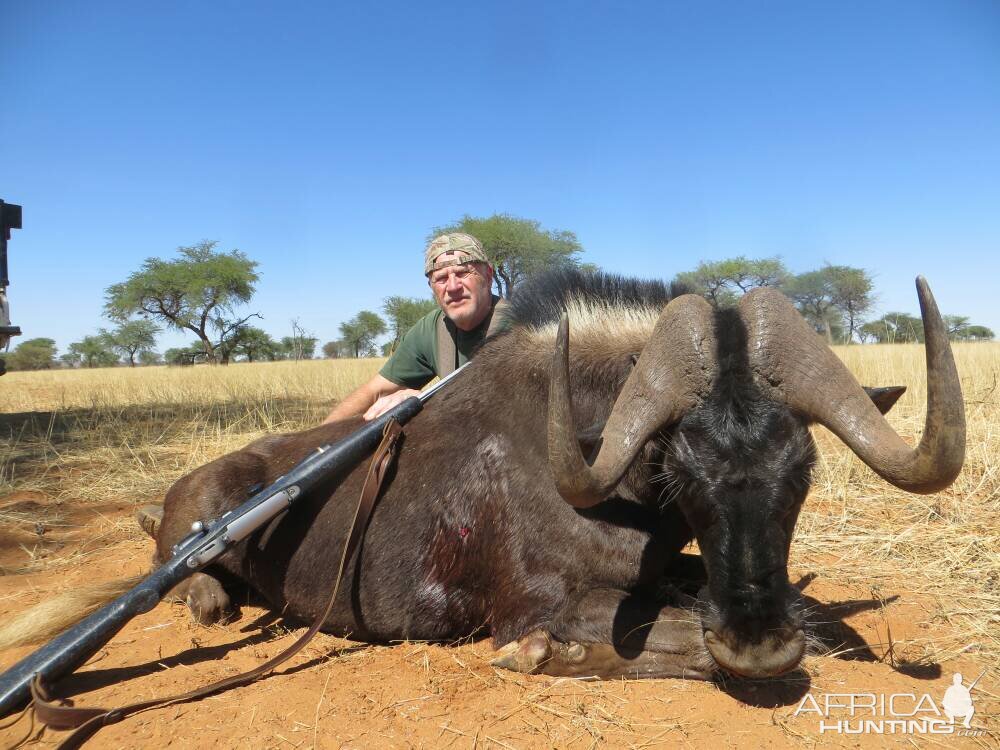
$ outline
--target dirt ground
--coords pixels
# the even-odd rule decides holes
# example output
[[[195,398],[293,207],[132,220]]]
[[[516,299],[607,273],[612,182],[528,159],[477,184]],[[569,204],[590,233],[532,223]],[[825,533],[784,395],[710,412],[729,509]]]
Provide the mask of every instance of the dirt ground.
[[[414,748],[673,747],[711,748],[940,746],[995,747],[996,671],[991,672],[974,694],[978,711],[971,736],[821,734],[817,711],[796,711],[811,695],[821,706],[824,694],[864,693],[930,695],[938,704],[957,670],[971,680],[982,668],[973,653],[940,664],[902,665],[893,645],[949,625],[930,618],[931,604],[904,590],[885,591],[858,582],[843,586],[796,568],[791,572],[815,608],[813,617],[828,643],[836,640],[840,656],[809,656],[800,672],[769,682],[700,683],[675,680],[597,682],[515,674],[491,668],[492,646],[488,640],[450,645],[410,642],[374,647],[320,634],[299,656],[268,679],[196,702],[145,712],[101,731],[89,746],[143,748]],[[290,644],[303,625],[285,621],[253,603],[244,603],[239,621],[207,629],[193,624],[184,605],[163,603],[131,623],[57,691],[83,705],[113,706],[187,690],[251,668]],[[0,619],[19,611],[51,592],[148,570],[152,544],[134,525],[132,503],[99,506],[50,501],[41,495],[21,493],[0,500],[6,512],[23,510],[56,520],[33,527],[22,524],[0,530]],[[0,731],[0,747],[10,747],[30,730],[27,719]],[[0,654],[0,668],[6,668],[33,649],[25,648]],[[64,734],[46,730],[37,746],[54,746]],[[829,722],[849,718],[843,709],[833,709]],[[913,709],[914,699],[901,699],[901,711]]]

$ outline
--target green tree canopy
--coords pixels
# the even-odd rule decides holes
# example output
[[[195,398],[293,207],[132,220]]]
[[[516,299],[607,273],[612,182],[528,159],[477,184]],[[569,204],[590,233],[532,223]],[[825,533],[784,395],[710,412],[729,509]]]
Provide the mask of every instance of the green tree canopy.
[[[169,365],[181,365],[179,366],[193,365],[199,362],[204,362],[206,358],[205,352],[201,342],[195,342],[185,347],[168,348],[164,354],[164,361]]]
[[[898,312],[889,312],[881,319],[892,329],[892,341],[896,343],[924,343],[924,330],[921,318],[910,314]]]
[[[283,336],[278,346],[283,358],[296,361],[304,359],[311,359],[315,356],[315,352],[318,345],[318,338],[313,336],[304,335]]]
[[[942,318],[948,330],[950,340],[963,340],[965,337],[965,331],[970,327],[970,320],[968,316],[952,315],[943,315]]]
[[[829,286],[829,294],[832,305],[840,312],[845,326],[844,339],[848,344],[859,331],[863,318],[871,309],[874,304],[873,281],[871,277],[865,270],[847,266],[827,265],[820,271],[826,275]]]
[[[354,357],[373,356],[375,352],[375,339],[387,331],[385,321],[372,311],[363,310],[347,322],[339,324],[342,340],[352,351]]]
[[[318,339],[302,327],[300,321],[296,318],[291,320],[292,335],[281,338],[279,348],[284,358],[294,360],[313,359],[318,343]]]
[[[323,345],[322,350],[324,357],[332,359],[345,358],[352,357],[354,352],[353,347],[339,339],[328,342]]]
[[[138,353],[138,361],[141,366],[148,366],[159,365],[163,363],[163,359],[159,353],[151,349],[147,350],[143,350]]]
[[[738,297],[754,288],[763,286],[782,287],[787,283],[791,276],[779,257],[751,259],[741,255],[734,258],[717,261],[704,261],[699,263],[695,270],[678,274],[675,278],[675,283],[682,285],[703,296],[716,306],[724,306],[734,303]]]
[[[383,310],[387,318],[392,339],[386,346],[389,353],[393,352],[406,332],[424,316],[438,309],[437,303],[432,299],[423,299],[411,297],[391,296],[384,299]]]
[[[137,356],[145,352],[150,352],[154,350],[156,334],[161,330],[149,319],[136,319],[122,322],[112,331],[101,330],[100,335],[104,337],[111,349],[127,359],[131,367],[135,367]]]
[[[917,316],[901,312],[889,312],[878,319],[861,326],[859,332],[863,340],[869,340],[881,343],[905,343],[924,342],[924,334],[922,320]],[[978,341],[993,340],[994,332],[986,326],[972,325],[968,316],[956,315],[942,315],[949,337],[952,341]]]
[[[766,286],[780,289],[795,301],[801,313],[832,343],[834,339],[850,341],[859,331],[863,316],[873,306],[872,279],[866,271],[852,267],[827,265],[820,269],[795,276],[787,270],[780,258],[750,258],[739,256],[729,259],[701,262],[694,270],[678,274],[673,281],[703,296],[716,306],[732,305],[744,294],[755,288]]]
[[[817,330],[824,335],[828,343],[833,343],[833,331],[835,327],[842,325],[842,313],[834,302],[834,289],[831,276],[824,268],[797,275],[786,284],[785,292],[796,304],[800,312]]]
[[[526,278],[542,270],[563,265],[580,265],[577,257],[583,250],[574,233],[569,231],[543,229],[538,221],[516,217],[506,214],[495,214],[489,217],[474,217],[467,215],[452,224],[435,228],[427,240],[446,232],[465,232],[477,238],[482,244],[487,255],[495,269],[494,281],[498,294],[503,297],[509,297],[514,287]]]
[[[901,312],[889,312],[878,319],[869,322],[860,327],[859,332],[863,339],[873,340],[879,343],[902,343],[923,342],[923,326],[920,318]]]
[[[876,320],[864,323],[858,329],[858,336],[863,343],[868,342],[885,343],[888,331],[881,321]]]
[[[118,364],[118,357],[113,348],[110,340],[106,335],[101,334],[90,336],[85,336],[81,341],[71,343],[68,348],[70,354],[83,367],[87,368],[110,367]]]
[[[259,328],[251,326],[245,326],[240,328],[237,335],[234,339],[233,354],[243,357],[246,361],[251,362],[265,360],[272,361],[279,358],[279,346],[268,333]]]
[[[181,257],[167,261],[157,258],[147,258],[139,271],[133,272],[126,281],[107,287],[105,311],[112,320],[123,321],[136,314],[150,317],[178,330],[189,330],[197,336],[209,362],[217,362],[216,348],[236,333],[254,314],[243,317],[236,316],[235,309],[252,298],[258,278],[256,271],[257,264],[237,249],[228,253],[215,251],[216,242],[204,241],[195,245],[177,249]],[[209,334],[214,331],[217,339]]]
[[[963,330],[963,339],[973,341],[986,341],[994,339],[994,333],[989,327],[978,325],[970,325]]]
[[[55,340],[48,338],[36,338],[22,341],[7,357],[7,367],[11,370],[33,370],[50,369],[55,365],[56,349]]]

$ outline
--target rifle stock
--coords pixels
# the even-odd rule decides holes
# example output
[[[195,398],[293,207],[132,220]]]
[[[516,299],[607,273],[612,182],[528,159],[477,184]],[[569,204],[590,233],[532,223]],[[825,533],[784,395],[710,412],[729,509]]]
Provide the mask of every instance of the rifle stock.
[[[30,683],[38,673],[46,684],[68,674],[82,665],[121,630],[133,617],[151,610],[177,584],[209,564],[233,545],[263,526],[322,482],[340,481],[379,445],[386,424],[392,419],[404,424],[422,409],[424,400],[435,391],[436,387],[416,397],[408,398],[393,409],[338,442],[320,447],[271,485],[258,492],[237,508],[212,521],[195,523],[190,535],[176,545],[172,557],[136,586],[107,605],[82,620],[0,675],[0,718],[20,709],[30,701]]]

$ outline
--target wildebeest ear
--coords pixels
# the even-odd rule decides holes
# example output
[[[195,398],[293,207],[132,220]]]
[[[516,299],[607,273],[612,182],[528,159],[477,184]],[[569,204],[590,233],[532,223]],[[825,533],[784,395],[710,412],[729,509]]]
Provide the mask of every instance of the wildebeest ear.
[[[884,415],[891,409],[906,390],[906,386],[892,386],[888,387],[863,387],[866,392],[880,412]]]

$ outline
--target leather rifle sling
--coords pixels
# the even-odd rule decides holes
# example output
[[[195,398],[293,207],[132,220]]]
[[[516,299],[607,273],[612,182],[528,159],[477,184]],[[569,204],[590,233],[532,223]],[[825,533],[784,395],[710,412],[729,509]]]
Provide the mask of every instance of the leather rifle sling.
[[[195,700],[254,681],[301,651],[320,629],[331,611],[338,594],[346,567],[355,554],[365,531],[383,482],[398,452],[398,440],[403,431],[397,420],[392,419],[385,426],[383,438],[372,459],[346,543],[343,550],[333,589],[325,606],[307,631],[293,644],[276,656],[252,670],[186,693],[136,703],[115,709],[77,707],[60,705],[50,698],[37,674],[31,685],[34,713],[41,723],[53,729],[76,729],[58,745],[58,750],[75,750],[102,727],[119,722],[131,715],[158,707]]]
[[[449,329],[447,316],[442,313],[438,318],[436,329],[436,375],[441,379],[456,369],[457,349],[455,338]]]

